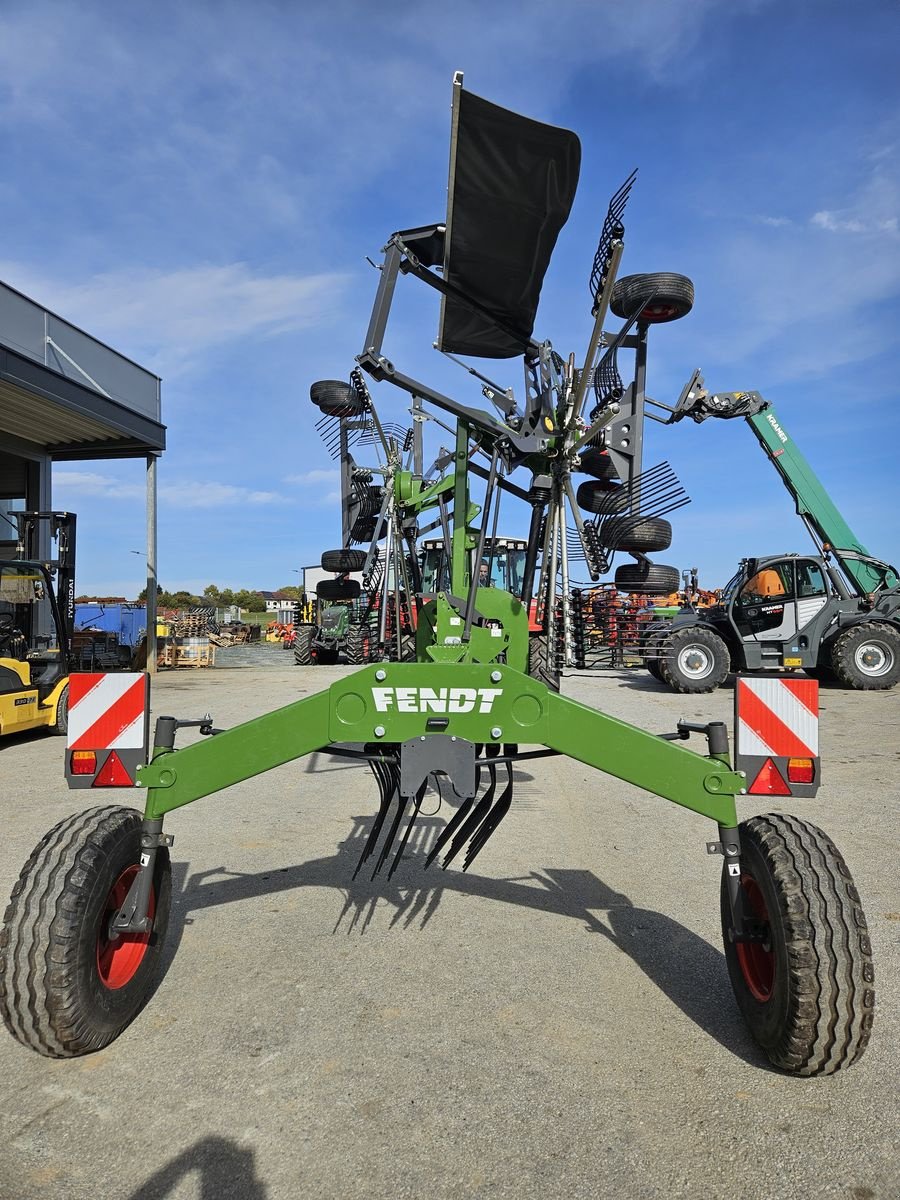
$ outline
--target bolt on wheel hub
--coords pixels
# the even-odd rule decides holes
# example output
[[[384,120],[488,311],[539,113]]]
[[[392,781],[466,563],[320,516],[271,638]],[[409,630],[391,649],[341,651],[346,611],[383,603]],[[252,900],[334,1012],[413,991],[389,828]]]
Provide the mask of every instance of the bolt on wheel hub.
[[[701,677],[709,673],[711,665],[710,656],[700,647],[691,647],[684,650],[679,657],[679,665],[684,673],[693,677]]]
[[[893,665],[893,655],[882,646],[876,643],[865,643],[857,649],[856,660],[860,669],[870,675],[881,675],[890,670]]]

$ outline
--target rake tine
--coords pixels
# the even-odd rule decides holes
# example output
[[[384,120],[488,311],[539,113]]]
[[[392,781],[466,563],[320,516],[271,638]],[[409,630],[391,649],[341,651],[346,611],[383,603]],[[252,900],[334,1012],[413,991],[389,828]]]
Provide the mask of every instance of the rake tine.
[[[425,860],[425,869],[429,866],[468,815],[474,803],[474,795],[466,798],[452,818],[445,826]],[[475,794],[477,794],[481,779],[481,769],[476,767]]]
[[[396,790],[397,798],[397,812],[385,837],[377,863],[370,878],[374,880],[379,873],[395,840],[407,803],[407,798],[399,794],[399,790]]]
[[[387,877],[389,881],[398,866],[405,850],[414,824],[424,798],[427,787],[427,778],[419,788],[414,798],[413,810],[389,871]]]
[[[480,826],[490,809],[497,784],[496,768],[492,763],[488,763],[489,783],[483,795],[453,839],[450,849],[442,864],[443,870],[448,867],[462,847]],[[501,751],[499,746],[489,746],[485,749],[486,756],[494,757]]]
[[[513,791],[513,778],[512,763],[506,763],[508,780],[503,792],[493,809],[485,818],[481,826],[473,837],[468,849],[462,870],[466,871],[507,814],[511,806]]]
[[[363,865],[373,852],[382,828],[393,794],[393,780],[389,765],[376,759],[370,759],[369,764],[378,784],[380,796],[379,809],[352,877],[354,880]]]

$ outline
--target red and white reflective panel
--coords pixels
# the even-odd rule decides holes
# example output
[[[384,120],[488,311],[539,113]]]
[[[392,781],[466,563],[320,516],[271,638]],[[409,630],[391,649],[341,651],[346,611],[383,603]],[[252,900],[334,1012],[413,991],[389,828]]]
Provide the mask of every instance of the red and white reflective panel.
[[[143,673],[92,674],[72,674],[69,678],[68,749],[73,750],[142,749],[145,741],[146,713],[148,700],[147,675]]]
[[[818,682],[809,679],[775,678],[739,678],[737,682],[736,721],[736,752],[742,756],[769,756],[791,758],[818,758]]]

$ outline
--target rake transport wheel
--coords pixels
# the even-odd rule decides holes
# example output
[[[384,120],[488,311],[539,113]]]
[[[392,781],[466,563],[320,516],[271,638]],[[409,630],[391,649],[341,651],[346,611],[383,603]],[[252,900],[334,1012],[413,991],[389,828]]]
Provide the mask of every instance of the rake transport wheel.
[[[323,570],[344,573],[362,570],[366,564],[367,552],[352,548],[344,548],[335,550],[329,550],[322,553],[320,561]]]
[[[640,563],[626,563],[617,568],[614,575],[614,581],[617,589],[653,595],[667,595],[677,590],[681,582],[680,572],[677,567],[644,561]]]
[[[848,628],[836,638],[832,652],[832,662],[835,675],[842,684],[855,690],[886,690],[895,686],[900,678],[900,632],[888,625],[878,622],[864,622]]]
[[[601,481],[611,481],[618,482],[620,478],[619,473],[607,452],[598,448],[591,447],[582,451],[579,456],[580,460],[580,471],[590,475]]]
[[[730,655],[726,644],[716,632],[709,628],[696,627],[673,631],[660,650],[660,671],[662,678],[674,691],[684,694],[695,694],[713,691],[725,681],[730,669]]]
[[[762,925],[763,941],[734,943],[726,873],[722,876],[721,909],[725,955],[735,998],[755,1040],[777,1068],[801,1076],[830,1074],[860,1058],[868,1042],[874,1013],[874,970],[865,916],[852,877],[841,855],[826,834],[812,824],[788,815],[766,814],[740,824],[743,893],[751,920]]]
[[[348,382],[332,380],[322,380],[312,384],[310,388],[310,400],[326,415],[340,417],[359,416],[366,411],[364,402],[353,387]]]
[[[335,579],[333,580],[323,580],[318,583],[316,590],[319,600],[331,601],[354,600],[360,595],[361,587],[359,580],[353,579]]]
[[[692,281],[684,275],[673,273],[655,273],[624,276],[615,283],[610,300],[610,310],[616,317],[628,319],[639,305],[647,302],[638,319],[642,323],[664,323],[679,319],[687,315],[693,307],[694,289]]]
[[[0,934],[0,1014],[11,1033],[21,1043],[49,1057],[72,1057],[100,1049],[113,1041],[136,1016],[149,995],[168,923],[171,894],[171,872],[168,849],[162,845],[157,851],[149,913],[154,926],[149,934],[109,935],[109,922],[124,900],[138,869],[141,851],[141,813],[118,805],[86,810],[62,820],[37,844],[13,889]]]
[[[294,654],[294,660],[297,665],[306,666],[312,665],[313,660],[311,644],[314,631],[312,626],[301,626],[295,631]]]
[[[618,511],[623,499],[620,495],[622,485],[611,479],[590,479],[580,484],[576,493],[576,499],[578,506],[589,512],[599,514],[607,514]]]
[[[598,533],[600,544],[608,548],[619,549],[628,552],[635,551],[643,553],[666,550],[672,543],[672,527],[669,521],[661,517],[616,516],[605,520],[600,526]]]

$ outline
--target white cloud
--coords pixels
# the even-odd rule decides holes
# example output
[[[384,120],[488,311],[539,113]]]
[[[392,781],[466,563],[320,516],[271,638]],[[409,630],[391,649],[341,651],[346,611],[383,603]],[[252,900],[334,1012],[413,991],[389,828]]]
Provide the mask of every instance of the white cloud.
[[[235,485],[208,481],[182,483],[161,482],[158,487],[159,503],[184,508],[215,508],[220,506],[249,504],[256,505],[276,503],[282,499],[277,493]],[[125,483],[114,477],[86,471],[57,470],[53,474],[54,491],[65,496],[94,496],[112,500],[143,499],[147,493],[143,485]]]
[[[809,221],[812,226],[831,232],[860,234],[867,233],[879,233],[898,234],[898,219],[894,217],[877,220],[865,220],[859,217],[853,217],[826,210],[822,210],[813,214]]]
[[[347,277],[339,274],[295,275],[266,275],[253,272],[245,263],[188,267],[167,272],[132,268],[96,275],[81,283],[68,283],[42,274],[21,263],[0,261],[1,279],[104,340],[150,358],[167,369],[168,374],[212,349],[241,337],[269,337],[318,325],[337,312]]]
[[[124,483],[117,478],[87,471],[53,469],[53,483],[54,491],[60,491],[70,495],[113,497],[124,499],[143,498],[146,494],[146,488],[140,485]]]
[[[328,484],[337,483],[340,478],[340,472],[335,469],[313,469],[299,474],[291,474],[284,477],[285,483],[303,486],[312,486],[320,484]]]

